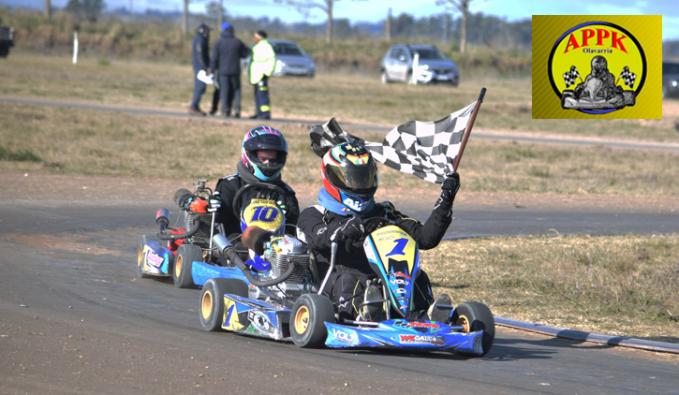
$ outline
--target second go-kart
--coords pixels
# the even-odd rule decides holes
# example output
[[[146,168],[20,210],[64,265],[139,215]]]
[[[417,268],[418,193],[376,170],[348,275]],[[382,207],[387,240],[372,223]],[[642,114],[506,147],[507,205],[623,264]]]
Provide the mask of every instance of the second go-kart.
[[[206,180],[198,180],[194,192],[184,189],[177,190],[174,199],[180,209],[179,226],[173,227],[169,225],[170,212],[166,209],[159,209],[156,213],[156,222],[160,231],[154,236],[143,235],[137,249],[137,272],[140,277],[171,277],[176,287],[189,288],[202,285],[210,278],[234,274],[234,263],[226,257],[220,254],[213,241],[215,235],[220,235],[225,241],[224,227],[220,224],[215,223],[216,210],[210,208],[210,200],[220,197],[206,186]],[[240,226],[243,231],[249,226],[280,236],[286,227],[284,215],[276,204],[285,193],[281,188],[272,184],[254,183],[245,185],[236,192],[232,204],[236,217],[242,218]],[[269,262],[239,246],[233,249],[243,267],[258,270],[270,268]],[[251,196],[249,205],[240,210],[245,196]],[[235,272],[239,278],[246,278],[238,268]],[[235,243],[240,238],[236,236],[228,243]]]
[[[478,356],[486,354],[491,348],[494,338],[494,318],[489,308],[480,302],[467,302],[454,306],[437,306],[451,313],[441,322],[422,318],[422,312],[413,311],[414,281],[420,269],[419,250],[414,239],[402,229],[389,223],[380,223],[375,231],[366,236],[363,248],[375,274],[367,286],[378,290],[380,297],[376,299],[361,295],[361,314],[353,320],[338,320],[335,306],[323,293],[334,268],[338,244],[333,234],[332,252],[330,264],[325,273],[321,274],[313,258],[300,240],[275,229],[276,219],[282,216],[280,208],[270,202],[266,204],[255,199],[240,212],[246,230],[242,242],[251,249],[262,250],[257,264],[243,262],[232,244],[222,235],[215,235],[214,242],[221,256],[233,266],[208,268],[194,261],[194,279],[203,283],[199,314],[202,327],[209,331],[223,330],[278,340],[291,341],[302,347],[359,348],[385,348],[453,351]],[[272,234],[269,240],[258,247],[255,234]],[[258,225],[270,225],[266,231],[257,231]]]
[[[156,223],[160,229],[156,236],[143,235],[137,248],[137,274],[141,277],[171,277],[176,287],[185,288],[194,286],[190,273],[192,261],[204,261],[216,263],[211,253],[212,249],[211,239],[215,229],[215,211],[209,212],[209,199],[213,192],[206,184],[206,180],[197,180],[194,192],[181,188],[175,194],[174,199],[181,211],[178,219],[179,225],[173,228],[169,224],[170,213],[168,209],[162,208],[156,211]]]

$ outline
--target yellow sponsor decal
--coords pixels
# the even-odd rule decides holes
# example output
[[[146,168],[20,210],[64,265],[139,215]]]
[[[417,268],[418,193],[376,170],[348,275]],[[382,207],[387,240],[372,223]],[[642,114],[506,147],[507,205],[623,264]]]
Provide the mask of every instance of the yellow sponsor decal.
[[[252,199],[246,208],[243,212],[243,221],[249,226],[256,226],[262,229],[273,232],[277,230],[281,227],[283,220],[283,215],[281,211],[278,207],[275,201],[267,199]]]
[[[237,309],[236,302],[224,296],[224,320],[222,326],[223,329],[236,332],[241,331],[244,327],[244,325],[240,323]]]
[[[551,16],[533,16],[532,26],[533,30],[532,118],[573,118],[586,119],[635,118],[658,119],[662,117],[662,102],[661,71],[662,53],[661,16]]]
[[[402,229],[396,226],[390,225],[379,229],[371,234],[375,243],[376,248],[378,252],[386,273],[390,273],[390,258],[395,260],[407,262],[409,274],[412,271],[415,258],[416,244],[415,240],[407,233]]]

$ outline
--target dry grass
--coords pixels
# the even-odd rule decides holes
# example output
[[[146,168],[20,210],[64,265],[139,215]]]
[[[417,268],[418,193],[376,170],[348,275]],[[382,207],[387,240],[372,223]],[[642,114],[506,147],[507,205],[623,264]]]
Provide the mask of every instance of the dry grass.
[[[340,120],[351,120],[395,125],[411,119],[430,120],[436,119],[475,100],[481,87],[486,86],[489,92],[476,125],[487,128],[544,131],[581,135],[595,135],[661,141],[679,141],[679,134],[674,130],[675,112],[659,121],[615,120],[602,121],[580,120],[531,120],[531,80],[526,78],[463,77],[459,88],[444,85],[428,86],[410,86],[403,84],[381,85],[376,71],[374,74],[318,74],[315,79],[293,78],[277,78],[272,81],[272,100],[275,116],[314,119],[326,119],[334,115]],[[55,57],[17,52],[0,64],[0,84],[3,94],[12,95],[85,100],[107,103],[185,109],[192,95],[191,68],[185,65],[87,57],[83,57],[77,66],[71,65],[69,56]],[[251,87],[243,82],[243,112],[249,114],[254,110]],[[207,108],[208,98],[204,97],[203,106]]]
[[[241,124],[226,124],[218,121],[207,122],[193,118],[171,119],[89,111],[6,105],[0,105],[2,125],[0,151],[7,153],[0,158],[0,168],[34,167],[37,160],[44,169],[66,173],[171,177],[189,180],[199,177],[215,178],[233,170],[240,154],[240,141],[248,126]],[[567,195],[601,195],[608,199],[617,195],[638,196],[672,196],[679,193],[679,184],[672,181],[679,172],[679,161],[675,155],[626,151],[597,148],[580,149],[479,141],[471,141],[463,165],[463,181],[466,191],[552,193]],[[289,141],[291,153],[286,170],[286,178],[295,185],[316,185],[318,181],[317,159],[308,147],[307,127],[289,125],[282,127]],[[401,173],[381,167],[381,185],[386,188],[396,187],[417,190],[426,186],[416,177],[404,177]],[[360,134],[370,140],[380,139],[376,134]]]
[[[438,291],[449,292],[455,301],[480,300],[490,305],[496,315],[546,323],[562,327],[601,331],[612,334],[663,338],[679,342],[679,301],[677,290],[679,279],[679,235],[659,236],[626,236],[598,237],[576,236],[475,239],[444,242],[437,249],[423,253],[424,266]]]

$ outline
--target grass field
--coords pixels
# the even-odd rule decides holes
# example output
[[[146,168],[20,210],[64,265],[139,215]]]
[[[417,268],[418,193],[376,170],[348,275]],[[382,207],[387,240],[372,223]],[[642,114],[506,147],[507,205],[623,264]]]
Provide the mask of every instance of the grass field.
[[[424,86],[410,86],[403,84],[380,84],[377,71],[373,74],[318,74],[315,79],[292,78],[277,78],[272,81],[271,94],[275,117],[289,117],[324,120],[334,116],[338,119],[396,125],[412,119],[435,120],[475,100],[482,86],[489,88],[486,99],[477,122],[478,127],[508,130],[543,131],[559,133],[630,138],[658,141],[679,141],[679,134],[674,129],[674,115],[658,121],[618,120],[601,121],[579,120],[531,120],[531,81],[525,78],[507,79],[493,77],[468,79],[463,76],[460,87],[454,88],[446,85]],[[192,95],[191,68],[185,65],[83,57],[77,66],[73,66],[67,57],[55,57],[17,52],[0,64],[0,94],[10,95],[94,101],[103,103],[185,109]],[[249,85],[244,84],[242,103],[244,114],[251,114],[253,106],[252,92]],[[207,108],[209,99],[204,96],[203,107]]]
[[[601,237],[574,236],[473,239],[447,242],[435,250],[425,252],[422,257],[425,267],[435,287],[450,294],[455,302],[479,298],[492,306],[496,314],[512,318],[584,330],[595,330],[613,334],[649,337],[679,342],[679,299],[676,294],[679,281],[679,235],[667,236],[629,236]]]
[[[227,124],[191,119],[181,120],[101,112],[7,105],[0,105],[3,127],[0,136],[0,166],[15,166],[22,163],[61,173],[158,176],[192,179],[198,177],[214,179],[232,171],[240,155],[240,141],[247,127],[241,124]],[[599,147],[582,149],[472,140],[463,163],[463,183],[466,191],[483,192],[512,192],[547,193],[567,195],[601,195],[605,200],[617,196],[676,196],[679,192],[679,183],[671,182],[679,172],[679,161],[676,155],[635,151],[613,150]],[[316,158],[309,148],[308,128],[300,126],[284,126],[291,152],[285,174],[294,185],[315,185],[318,181],[318,171]],[[381,184],[383,188],[421,188],[424,184],[416,177],[405,177],[396,171],[381,167]],[[361,134],[364,138],[376,140],[381,137],[373,134]]]

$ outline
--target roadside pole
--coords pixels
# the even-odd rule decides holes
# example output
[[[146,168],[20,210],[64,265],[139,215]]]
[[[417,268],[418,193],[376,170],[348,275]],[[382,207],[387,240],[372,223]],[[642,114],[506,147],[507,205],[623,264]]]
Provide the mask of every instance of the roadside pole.
[[[76,27],[74,28],[73,37],[73,55],[72,62],[74,65],[77,64],[78,54],[79,45],[78,34],[79,28],[76,24]]]

